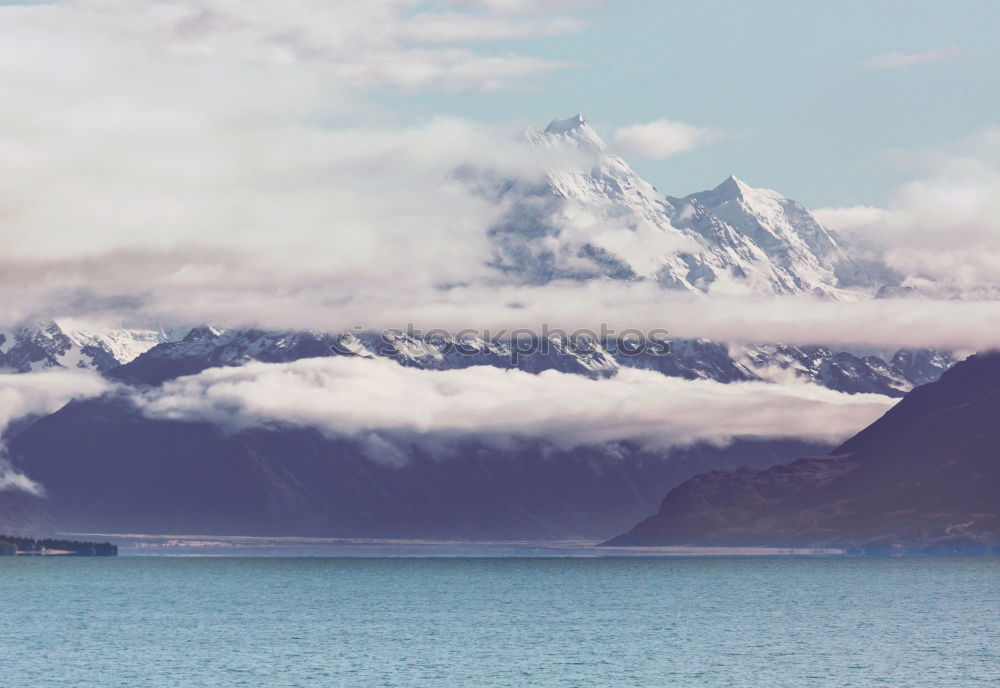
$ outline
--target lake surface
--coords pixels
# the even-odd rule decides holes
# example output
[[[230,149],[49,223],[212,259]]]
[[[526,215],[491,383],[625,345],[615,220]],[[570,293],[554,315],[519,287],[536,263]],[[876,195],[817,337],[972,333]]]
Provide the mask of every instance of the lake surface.
[[[0,686],[36,686],[475,686],[837,687],[952,688],[1000,685],[1000,558],[865,559],[861,558],[200,558],[122,557],[115,559],[0,558]]]

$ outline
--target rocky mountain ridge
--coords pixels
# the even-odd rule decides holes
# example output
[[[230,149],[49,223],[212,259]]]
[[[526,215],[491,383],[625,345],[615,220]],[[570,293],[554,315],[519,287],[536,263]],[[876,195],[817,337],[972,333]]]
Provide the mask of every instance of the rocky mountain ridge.
[[[176,334],[161,330],[118,328],[100,328],[82,327],[73,323],[52,321],[38,325],[17,327],[6,331],[0,331],[0,372],[25,373],[58,367],[91,369],[105,371],[129,362],[159,343],[168,341]]]
[[[386,357],[404,366],[433,370],[455,369],[483,365],[534,372],[554,370],[596,378],[611,377],[622,368],[642,368],[685,379],[708,379],[726,383],[756,380],[795,379],[850,393],[874,393],[898,397],[916,386],[936,378],[954,362],[949,353],[927,350],[899,350],[886,360],[875,355],[862,355],[820,347],[797,347],[774,345],[729,346],[705,340],[674,340],[667,349],[633,354],[612,342],[555,338],[527,354],[519,354],[509,342],[467,337],[460,341],[445,335],[419,336],[403,332],[336,334],[308,331],[274,332],[261,330],[194,328],[182,341],[161,343],[126,364],[108,371],[108,377],[133,384],[158,384],[177,377],[196,373],[211,367],[240,365],[248,361],[281,362],[320,356]]]
[[[555,370],[597,378],[614,376],[622,367],[654,370],[671,377],[732,382],[759,380],[795,379],[850,393],[875,393],[899,397],[915,386],[935,379],[955,361],[950,353],[931,350],[900,350],[890,354],[838,351],[825,347],[799,347],[779,345],[728,345],[707,340],[672,340],[662,351],[650,349],[635,354],[617,343],[554,337],[528,353],[518,353],[509,341],[465,337],[460,341],[444,335],[425,336],[396,332],[325,333],[318,331],[285,331],[191,327],[181,339],[171,339],[186,330],[170,332],[159,330],[68,330],[54,322],[34,328],[19,328],[9,336],[0,332],[0,372],[25,373],[59,367],[96,369],[111,378],[133,384],[156,384],[213,367],[240,365],[249,361],[284,362],[311,357],[337,356],[384,357],[409,367],[437,370],[484,365],[535,372]]]

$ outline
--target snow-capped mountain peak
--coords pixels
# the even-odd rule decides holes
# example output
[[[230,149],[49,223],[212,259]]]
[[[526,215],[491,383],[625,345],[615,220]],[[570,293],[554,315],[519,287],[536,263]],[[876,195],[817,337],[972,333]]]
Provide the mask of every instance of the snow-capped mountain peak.
[[[732,175],[713,189],[678,198],[662,195],[608,147],[582,115],[552,121],[544,130],[525,129],[520,140],[538,155],[540,177],[517,177],[467,165],[454,172],[474,192],[508,208],[488,233],[495,251],[491,265],[517,281],[539,284],[558,279],[652,280],[667,288],[706,293],[811,294],[831,298],[851,298],[875,291],[886,282],[878,265],[850,260],[831,232],[823,228],[802,205],[771,189],[757,188]]]
[[[829,232],[819,225],[807,210],[800,204],[771,189],[753,187],[732,175],[714,189],[689,195],[686,200],[698,202],[714,214],[751,238],[770,255],[782,250],[805,248],[821,259],[838,254],[837,243]]]
[[[586,127],[590,127],[589,123],[582,114],[578,113],[572,117],[564,119],[558,119],[552,120],[545,130],[545,133],[554,134],[563,134],[568,132]]]
[[[628,167],[621,159],[609,154],[607,144],[585,118],[579,114],[571,118],[554,120],[542,131],[529,127],[522,131],[522,138],[536,150],[542,153],[548,168],[565,166],[570,158],[576,156],[576,164],[598,164],[611,162],[617,166]]]
[[[784,272],[791,280],[790,291],[821,293],[830,296],[837,296],[841,286],[835,271],[844,256],[832,234],[822,227],[802,205],[771,189],[755,187],[732,175],[713,189],[688,195],[683,200],[699,206],[749,240],[763,252],[774,267]]]
[[[546,128],[543,133],[551,137],[557,137],[567,142],[573,142],[579,147],[588,152],[595,153],[601,153],[607,149],[607,145],[590,124],[580,113],[573,117],[559,120],[553,120]]]
[[[655,279],[676,288],[692,289],[683,280],[688,269],[678,252],[699,250],[695,236],[670,224],[675,210],[669,201],[619,157],[610,153],[605,144],[585,119],[581,115],[553,122],[544,130],[525,129],[521,139],[538,158],[540,177],[514,177],[502,175],[488,168],[462,166],[452,174],[466,183],[472,192],[509,207],[489,233],[495,252],[491,265],[517,281],[540,284],[557,279]]]
[[[777,198],[785,198],[778,192],[770,189],[754,187],[734,174],[730,174],[725,180],[716,187],[716,190],[723,192],[730,192],[738,196],[759,194],[766,195],[771,195]]]
[[[731,173],[723,182],[712,190],[721,196],[733,199],[742,197],[744,193],[755,191],[770,191],[768,190],[757,190]]]

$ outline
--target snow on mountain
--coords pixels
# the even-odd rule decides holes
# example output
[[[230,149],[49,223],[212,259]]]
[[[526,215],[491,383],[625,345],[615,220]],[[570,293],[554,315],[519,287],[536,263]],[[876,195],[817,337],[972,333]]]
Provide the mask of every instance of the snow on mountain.
[[[950,353],[930,350],[901,350],[892,354],[834,351],[824,347],[797,347],[778,345],[733,346],[707,340],[673,340],[667,349],[631,354],[612,342],[554,336],[527,349],[468,335],[460,340],[441,334],[423,336],[401,332],[326,333],[317,331],[274,331],[251,329],[192,328],[179,340],[175,332],[117,329],[99,331],[64,322],[0,333],[0,372],[28,373],[54,367],[91,368],[128,384],[157,384],[180,376],[194,374],[213,367],[238,366],[252,361],[285,362],[311,357],[350,356],[389,358],[404,366],[430,370],[456,369],[484,365],[536,373],[551,370],[599,378],[613,377],[623,366],[653,370],[666,376],[729,382],[795,379],[850,393],[875,393],[899,397],[914,387],[935,380],[955,362]]]
[[[553,122],[543,131],[526,129],[521,137],[539,156],[542,175],[537,180],[508,175],[467,165],[453,173],[480,195],[507,206],[503,216],[490,231],[494,249],[493,265],[515,279],[540,285],[555,279],[589,279],[597,277],[624,280],[655,280],[667,288],[706,293],[811,294],[840,299],[854,298],[858,287],[870,291],[885,283],[886,275],[873,265],[859,264],[848,256],[832,233],[820,226],[804,207],[772,190],[756,189],[732,176],[713,190],[673,199],[660,193],[613,152],[581,115]]]
[[[715,189],[686,196],[678,205],[684,209],[684,203],[701,206],[708,213],[694,213],[693,228],[707,239],[718,242],[720,237],[711,220],[719,220],[742,238],[748,240],[765,255],[781,291],[796,292],[811,292],[836,296],[838,284],[835,269],[843,255],[833,237],[815,221],[804,207],[772,190],[755,188],[731,175]]]
[[[902,349],[890,355],[859,352],[834,351],[822,346],[804,347],[768,344],[729,348],[734,361],[753,371],[759,378],[777,381],[792,378],[816,383],[834,390],[850,393],[876,393],[899,398],[915,387],[936,380],[957,361],[951,353],[926,349],[918,350]]]
[[[621,219],[634,226],[646,222],[676,236],[679,241],[685,238],[682,232],[670,227],[669,221],[676,211],[672,204],[651,185],[643,179],[621,158],[609,152],[607,145],[581,115],[565,120],[555,120],[542,132],[528,129],[523,132],[524,139],[542,154],[549,190],[559,197],[576,202],[603,220]]]
[[[594,377],[608,377],[617,372],[619,365],[608,351],[598,344],[582,344],[555,339],[533,351],[518,356],[507,342],[489,341],[479,337],[465,337],[460,340],[444,335],[419,336],[402,332],[339,334],[314,331],[282,332],[249,329],[219,330],[195,327],[183,340],[161,343],[129,363],[108,372],[111,377],[133,384],[157,384],[179,376],[193,374],[212,367],[241,365],[249,361],[282,362],[320,356],[351,356],[388,358],[404,366],[430,370],[454,369],[482,365],[538,372],[551,369]]]
[[[493,247],[492,265],[515,280],[540,285],[556,279],[588,279],[605,276],[617,279],[657,279],[678,288],[686,288],[684,277],[689,269],[678,253],[698,249],[690,234],[672,227],[670,219],[676,211],[667,199],[633,171],[622,159],[608,152],[606,145],[582,116],[552,122],[545,131],[526,129],[518,140],[537,155],[539,177],[514,176],[491,169],[465,165],[455,170],[452,176],[466,183],[471,191],[506,208],[501,219],[488,231]]]
[[[21,373],[59,367],[92,369],[106,371],[133,360],[156,345],[170,339],[174,333],[160,330],[116,328],[98,329],[68,320],[60,320],[32,327],[24,326],[0,332],[0,371]]]

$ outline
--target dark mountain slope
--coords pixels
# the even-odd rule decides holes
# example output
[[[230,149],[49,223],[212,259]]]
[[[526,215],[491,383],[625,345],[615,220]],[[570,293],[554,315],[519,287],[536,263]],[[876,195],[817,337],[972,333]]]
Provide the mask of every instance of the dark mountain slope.
[[[943,375],[940,380],[915,389],[883,417],[827,455],[808,458],[763,470],[745,468],[728,472],[714,472],[696,476],[668,493],[658,512],[609,544],[637,545],[705,544],[803,546],[834,545],[878,550],[888,548],[923,551],[986,551],[1000,544],[1000,353],[973,356]]]
[[[47,489],[46,505],[61,530],[83,532],[122,532],[376,537],[503,538],[609,537],[652,510],[663,492],[699,471],[749,464],[764,467],[818,447],[802,442],[739,443],[728,448],[694,447],[668,454],[620,444],[563,451],[549,444],[526,440],[482,441],[448,438],[396,445],[401,453],[378,440],[330,439],[312,430],[275,428],[228,434],[209,424],[148,420],[123,400],[105,399],[74,403],[38,421],[12,439],[9,447],[18,467]]]

